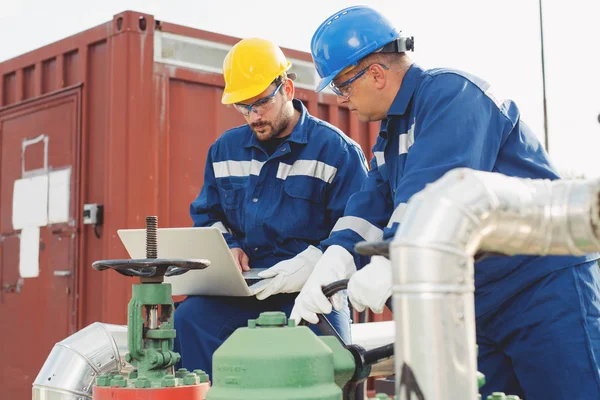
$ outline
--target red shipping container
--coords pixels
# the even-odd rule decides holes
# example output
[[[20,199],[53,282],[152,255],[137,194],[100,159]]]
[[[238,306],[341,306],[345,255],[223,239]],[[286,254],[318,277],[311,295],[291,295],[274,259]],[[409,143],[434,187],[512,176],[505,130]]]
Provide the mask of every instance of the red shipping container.
[[[133,280],[110,271],[100,273],[91,268],[92,261],[128,257],[116,233],[119,228],[143,228],[147,215],[158,215],[160,227],[190,226],[189,205],[201,189],[205,158],[208,148],[224,130],[243,123],[243,118],[231,107],[220,104],[223,85],[221,66],[226,51],[240,39],[154,20],[151,15],[128,11],[117,15],[109,22],[0,64],[0,318],[3,322],[0,346],[0,398],[31,399],[31,384],[55,343],[93,322],[124,324]],[[297,73],[297,96],[313,114],[339,127],[360,144],[369,159],[379,124],[361,123],[344,108],[338,107],[333,94],[313,92],[317,79],[309,54],[283,48],[294,65],[292,71]],[[52,182],[60,176],[62,185],[49,183],[48,212],[62,214],[51,218],[39,231],[39,277],[21,279],[19,271],[20,251],[24,232],[13,225],[15,215],[31,216],[40,203],[35,199],[13,202],[15,182],[45,175]],[[104,205],[104,224],[98,227],[83,224],[82,212],[85,203]],[[27,252],[32,247],[29,240],[23,247]]]

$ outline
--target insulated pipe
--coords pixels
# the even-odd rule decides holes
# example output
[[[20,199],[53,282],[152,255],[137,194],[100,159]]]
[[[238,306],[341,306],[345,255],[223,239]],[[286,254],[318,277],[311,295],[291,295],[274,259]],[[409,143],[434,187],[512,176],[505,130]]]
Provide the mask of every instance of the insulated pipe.
[[[390,246],[391,259],[393,267],[393,304],[396,333],[395,351],[396,393],[400,399],[412,399],[412,393],[419,399],[432,400],[451,399],[476,400],[478,396],[475,331],[474,294],[474,254],[481,250],[510,255],[519,254],[542,255],[582,255],[600,250],[600,244],[598,232],[600,180],[536,180],[508,177],[500,174],[462,169],[455,169],[411,198],[400,227]]]
[[[50,353],[33,384],[32,393],[32,400],[83,400],[92,398],[92,387],[97,375],[107,373],[116,369],[122,371],[133,369],[124,359],[127,349],[127,326],[105,324],[96,322],[88,326],[56,344]]]

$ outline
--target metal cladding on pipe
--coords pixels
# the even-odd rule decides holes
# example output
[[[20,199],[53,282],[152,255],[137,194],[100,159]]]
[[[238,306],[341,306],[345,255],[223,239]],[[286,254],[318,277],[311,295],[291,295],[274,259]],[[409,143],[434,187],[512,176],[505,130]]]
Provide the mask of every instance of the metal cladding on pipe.
[[[392,247],[392,260],[395,265],[407,265],[406,269],[394,268],[393,307],[396,330],[395,348],[396,392],[400,399],[414,400],[412,397],[403,397],[406,390],[417,395],[422,392],[426,400],[447,399],[471,400],[468,394],[477,394],[475,324],[473,274],[473,260],[467,254],[456,252],[442,246],[432,249],[422,246],[400,243]]]
[[[92,398],[92,387],[96,376],[116,369],[122,371],[125,364],[124,357],[127,352],[127,326],[98,323],[94,323],[56,344],[50,353],[33,384],[32,395],[32,400],[80,400]]]
[[[456,168],[411,198],[400,227],[390,247],[394,284],[394,319],[396,323],[396,393],[404,400],[407,391],[421,392],[427,400],[448,399],[477,400],[473,257],[478,250],[507,254],[554,255],[582,255],[600,250],[600,243],[598,230],[600,181],[535,180],[509,177],[500,174]]]

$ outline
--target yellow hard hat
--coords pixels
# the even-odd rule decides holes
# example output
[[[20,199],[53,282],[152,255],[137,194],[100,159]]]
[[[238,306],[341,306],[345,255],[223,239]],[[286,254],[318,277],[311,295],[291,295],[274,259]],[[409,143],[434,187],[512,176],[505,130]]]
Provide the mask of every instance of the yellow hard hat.
[[[240,40],[227,54],[223,63],[223,71],[225,86],[222,98],[222,104],[231,104],[240,102],[256,96],[263,92],[275,79],[289,69],[291,65],[279,47],[267,40],[256,38]]]

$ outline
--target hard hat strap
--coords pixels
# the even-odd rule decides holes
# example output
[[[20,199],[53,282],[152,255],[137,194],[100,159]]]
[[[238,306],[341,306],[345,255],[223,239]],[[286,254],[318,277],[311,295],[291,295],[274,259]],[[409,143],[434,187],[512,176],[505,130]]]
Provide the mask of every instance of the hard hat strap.
[[[402,36],[387,44],[374,52],[381,53],[398,53],[410,51],[414,51],[414,36],[408,37],[404,37]]]

